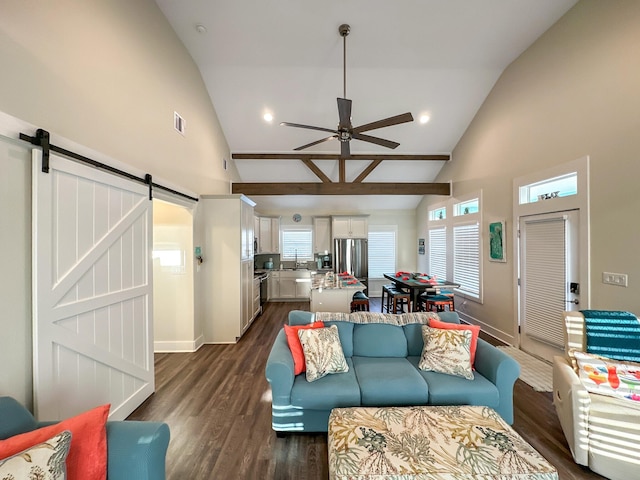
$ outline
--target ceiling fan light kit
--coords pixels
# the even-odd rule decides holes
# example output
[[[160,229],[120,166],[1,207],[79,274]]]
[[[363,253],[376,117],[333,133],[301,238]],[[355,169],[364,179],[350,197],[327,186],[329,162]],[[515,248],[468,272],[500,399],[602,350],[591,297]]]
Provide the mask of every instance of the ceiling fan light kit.
[[[351,123],[351,117],[352,101],[346,98],[346,38],[350,32],[350,26],[347,24],[341,24],[338,29],[339,33],[343,38],[343,98],[337,98],[337,102],[339,118],[339,123],[337,129],[332,129],[295,123],[283,122],[280,125],[285,126],[315,130],[331,133],[331,135],[316,141],[301,146],[294,149],[294,151],[300,151],[327,141],[334,139],[339,140],[341,147],[341,158],[346,158],[350,157],[350,141],[354,139],[383,146],[392,149],[398,148],[399,143],[381,138],[363,134],[363,132],[400,124],[414,121],[411,113],[409,112],[380,120],[354,128]]]

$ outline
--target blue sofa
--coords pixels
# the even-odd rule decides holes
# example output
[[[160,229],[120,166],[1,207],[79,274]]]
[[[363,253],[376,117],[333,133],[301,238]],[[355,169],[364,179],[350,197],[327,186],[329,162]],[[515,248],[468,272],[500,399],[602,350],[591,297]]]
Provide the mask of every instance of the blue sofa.
[[[169,426],[164,423],[135,421],[111,421],[106,424],[107,436],[107,451],[108,457],[107,476],[108,480],[165,480],[165,459],[170,437]],[[29,411],[12,397],[0,397],[0,439],[4,439],[42,427],[56,422],[38,422]]]
[[[508,424],[513,424],[513,386],[520,373],[520,366],[514,359],[482,339],[478,339],[473,380],[446,374],[419,370],[418,366],[423,346],[420,322],[400,326],[383,323],[354,323],[350,321],[325,321],[325,326],[336,325],[349,369],[347,373],[328,375],[313,382],[307,382],[304,373],[294,376],[293,360],[283,328],[277,335],[266,364],[266,377],[272,389],[272,427],[280,437],[285,432],[325,432],[328,428],[328,418],[332,409],[338,407],[369,406],[450,405],[480,405],[494,408]],[[289,325],[310,324],[314,319],[314,313],[293,310],[289,315]],[[442,321],[460,324],[457,312],[438,313]]]

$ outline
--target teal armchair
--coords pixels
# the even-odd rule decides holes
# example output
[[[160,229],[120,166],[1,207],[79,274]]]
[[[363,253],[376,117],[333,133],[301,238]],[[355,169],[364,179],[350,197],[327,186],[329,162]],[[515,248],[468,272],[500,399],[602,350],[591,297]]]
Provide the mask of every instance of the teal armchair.
[[[170,436],[169,426],[165,423],[137,421],[110,421],[106,424],[108,461],[107,480],[165,480],[165,462]],[[0,439],[4,439],[42,427],[53,422],[38,422],[29,411],[12,397],[0,397]]]

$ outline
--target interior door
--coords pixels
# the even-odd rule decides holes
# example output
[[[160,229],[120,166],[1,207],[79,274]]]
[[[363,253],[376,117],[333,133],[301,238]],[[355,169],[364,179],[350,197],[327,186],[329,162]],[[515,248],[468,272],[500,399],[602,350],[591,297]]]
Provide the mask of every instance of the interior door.
[[[96,169],[50,154],[50,173],[43,173],[40,168],[42,152],[34,149],[33,162],[33,307],[34,403],[37,417],[51,420],[65,418],[101,404],[111,403],[110,419],[124,419],[154,391],[154,379],[152,319],[152,204],[146,187]]]
[[[554,355],[562,355],[564,340],[562,312],[566,310],[578,310],[579,306],[579,221],[578,210],[566,211],[520,217],[519,228],[520,235],[519,250],[520,292],[520,344],[522,349],[547,360],[552,361]]]

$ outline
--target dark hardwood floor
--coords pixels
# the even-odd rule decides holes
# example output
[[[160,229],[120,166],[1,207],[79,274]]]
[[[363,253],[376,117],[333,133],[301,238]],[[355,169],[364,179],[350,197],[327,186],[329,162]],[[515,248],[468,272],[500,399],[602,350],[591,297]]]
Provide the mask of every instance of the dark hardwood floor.
[[[206,345],[193,353],[155,354],[156,392],[130,416],[129,420],[150,420],[167,422],[171,430],[171,440],[167,457],[167,479],[172,480],[203,479],[249,479],[306,480],[328,478],[326,434],[293,434],[279,440],[271,429],[270,390],[264,374],[265,363],[274,339],[291,309],[309,310],[309,302],[267,303],[263,312],[236,345]],[[553,406],[551,393],[539,393],[518,379],[514,390],[515,410],[514,429],[557,468],[561,480],[587,480],[605,478],[574,464]],[[372,299],[372,310],[379,311],[379,299]]]

